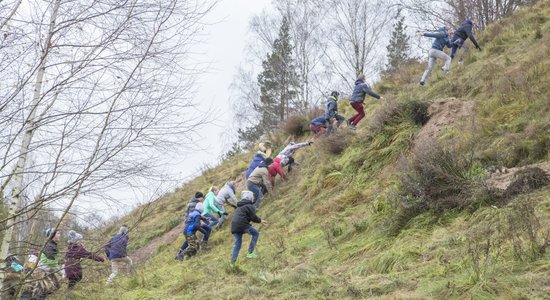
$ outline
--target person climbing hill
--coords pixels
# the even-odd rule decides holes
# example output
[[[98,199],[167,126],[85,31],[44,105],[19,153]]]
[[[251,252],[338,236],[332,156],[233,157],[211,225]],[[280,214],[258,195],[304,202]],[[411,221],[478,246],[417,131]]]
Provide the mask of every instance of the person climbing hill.
[[[105,253],[111,262],[112,266],[112,271],[107,281],[107,285],[111,284],[114,279],[117,275],[120,268],[122,267],[126,267],[128,272],[132,273],[134,272],[132,259],[127,255],[127,248],[129,240],[129,231],[127,225],[122,225],[119,229],[118,233],[104,246]]]
[[[272,158],[268,158],[263,162],[261,162],[259,166],[251,173],[247,181],[247,188],[253,193],[254,197],[254,205],[257,209],[260,206],[263,195],[262,190],[264,186],[268,193],[272,193],[272,189],[270,185],[268,168],[273,162]]]
[[[328,97],[327,98],[326,108],[324,117],[326,118],[328,124],[327,129],[327,130],[329,134],[335,130],[333,126],[333,119],[335,119],[337,123],[336,124],[336,129],[338,128],[345,119],[344,117],[338,114],[338,106],[337,101],[339,96],[339,92],[335,91],[332,91],[330,96]]]
[[[241,196],[242,200],[237,205],[237,209],[231,223],[231,232],[233,235],[235,241],[231,257],[231,265],[235,266],[241,247],[243,234],[248,233],[253,236],[252,237],[246,257],[252,259],[258,257],[254,251],[259,237],[259,232],[249,223],[253,222],[267,225],[267,222],[256,215],[256,209],[254,205],[254,197],[252,191],[242,191]]]
[[[183,224],[184,224],[182,232],[185,237],[185,229],[187,221],[191,212],[198,210],[202,215],[204,208],[204,203],[203,205],[204,195],[200,192],[196,192],[194,197],[189,201],[188,207],[184,216]],[[206,224],[201,226],[197,230],[203,234],[201,242],[203,249],[207,249],[207,243],[211,232],[211,228]],[[180,261],[183,260],[184,251],[189,247],[188,242],[186,239],[182,244],[175,259]]]
[[[228,214],[225,211],[221,210],[216,207],[218,188],[214,186],[212,186],[206,196],[204,202],[204,210],[203,215],[208,218],[212,221],[207,225],[212,229],[214,225],[218,224],[219,220],[215,217],[214,217],[212,213],[217,213],[220,218],[223,216]]]
[[[437,32],[429,32],[419,33],[420,36],[435,38],[428,53],[428,66],[424,72],[422,76],[420,81],[420,85],[424,85],[436,63],[436,59],[440,59],[445,62],[442,68],[443,72],[447,73],[449,71],[451,63],[451,57],[449,56],[443,51],[444,47],[452,48],[449,38],[448,33],[446,27],[440,27]]]
[[[38,297],[40,299],[45,299],[48,294],[58,290],[61,286],[56,274],[60,270],[59,261],[57,254],[59,253],[58,248],[58,243],[60,239],[60,232],[53,228],[47,228],[45,234],[46,232],[47,241],[46,245],[40,256],[38,264],[38,268],[39,268],[45,272],[47,278],[43,278],[48,281],[49,288],[42,290]]]
[[[281,165],[281,161],[280,157],[276,157],[273,162],[268,168],[269,178],[271,185],[271,186],[274,190],[275,186],[275,178],[278,173],[281,177],[283,181],[287,179],[287,177]]]
[[[72,290],[77,283],[83,279],[83,273],[80,261],[83,259],[91,259],[100,262],[104,262],[104,258],[100,256],[94,254],[85,249],[82,243],[83,236],[71,229],[68,234],[68,249],[65,255],[64,260],[64,265],[65,275],[68,280],[68,290]]]
[[[326,116],[319,116],[311,121],[310,126],[310,128],[317,138],[327,132],[327,124],[329,123],[325,117]]]
[[[482,50],[474,36],[472,32],[473,27],[473,23],[471,19],[466,19],[459,28],[455,30],[450,42],[452,45],[450,58],[453,59],[457,51],[457,49],[462,47],[467,39],[469,38],[476,48],[480,51]]]
[[[184,233],[187,245],[188,245],[181,255],[181,260],[194,256],[197,252],[199,247],[196,235],[196,233],[202,226],[201,222],[209,223],[210,219],[204,216],[201,210],[201,205],[197,204],[194,211],[190,213],[188,218],[185,224]]]
[[[271,157],[272,151],[271,146],[272,146],[270,141],[266,141],[259,144],[259,148],[260,150],[256,152],[245,174],[245,178],[248,178],[252,172],[260,163],[266,159],[266,158]]]
[[[282,166],[288,166],[288,172],[290,173],[292,169],[292,164],[296,163],[293,157],[294,152],[299,149],[304,147],[309,146],[314,142],[311,141],[307,141],[309,142],[297,143],[291,142],[276,156],[280,159],[281,165]]]
[[[350,98],[350,103],[353,109],[358,112],[353,116],[347,120],[348,128],[355,130],[357,125],[365,115],[364,110],[364,105],[365,95],[369,95],[372,97],[379,99],[383,99],[383,97],[373,92],[370,88],[365,82],[365,74],[360,74],[355,82],[355,86],[352,94]]]
[[[220,190],[216,196],[216,200],[214,204],[219,210],[225,213],[221,217],[215,229],[219,230],[227,218],[227,214],[225,208],[226,202],[230,206],[236,209],[237,207],[238,200],[235,194],[236,190],[235,186],[233,181],[228,181]]]

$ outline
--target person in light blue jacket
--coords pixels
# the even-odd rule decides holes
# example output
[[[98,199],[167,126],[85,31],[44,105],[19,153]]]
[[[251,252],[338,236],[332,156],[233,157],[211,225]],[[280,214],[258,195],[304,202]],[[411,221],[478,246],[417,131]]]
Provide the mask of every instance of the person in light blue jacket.
[[[449,38],[449,34],[446,27],[440,27],[437,32],[428,32],[420,33],[420,36],[435,38],[429,51],[428,56],[428,67],[424,72],[420,81],[420,85],[424,85],[437,61],[435,60],[440,59],[446,62],[442,68],[443,72],[447,73],[449,71],[451,63],[451,57],[444,52],[443,51],[444,47],[452,48]]]

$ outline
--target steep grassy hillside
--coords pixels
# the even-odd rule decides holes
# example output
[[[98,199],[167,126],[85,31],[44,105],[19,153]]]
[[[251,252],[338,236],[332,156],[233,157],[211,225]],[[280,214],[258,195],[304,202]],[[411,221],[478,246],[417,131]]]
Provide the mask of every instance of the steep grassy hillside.
[[[489,175],[485,170],[496,167],[516,167],[550,160],[550,1],[541,1],[536,7],[523,9],[511,18],[490,26],[479,38],[483,52],[472,51],[463,65],[453,64],[450,74],[446,75],[435,72],[426,86],[419,86],[418,81],[425,65],[411,65],[374,86],[389,100],[384,103],[369,99],[366,103],[368,114],[356,132],[343,131],[337,139],[319,140],[312,147],[299,150],[296,156],[301,165],[287,182],[277,184],[276,197],[265,199],[258,214],[270,222],[269,226],[257,226],[261,233],[257,249],[258,260],[246,260],[244,256],[249,237],[245,237],[237,268],[230,268],[229,263],[233,240],[228,227],[212,235],[210,251],[183,262],[173,261],[183,238],[181,234],[175,242],[160,244],[153,256],[140,265],[136,276],[119,278],[114,286],[105,287],[102,280],[88,278],[73,292],[76,298],[91,299],[166,299],[344,299],[348,298],[415,299],[548,299],[550,295],[550,188],[497,191],[489,189],[484,183]],[[253,154],[240,154],[155,202],[132,233],[130,253],[179,225],[184,207],[193,193],[238,177],[246,168]],[[423,130],[423,116],[428,103],[437,102],[449,104],[448,115],[457,122],[425,124],[436,127],[434,141],[414,139]],[[473,109],[466,118],[459,118],[456,103],[473,103]],[[139,216],[135,212],[120,222],[134,224]],[[348,116],[352,113],[346,102],[341,101],[342,114]],[[347,143],[345,150],[336,155],[338,143]],[[107,234],[114,233],[114,227],[107,230]]]

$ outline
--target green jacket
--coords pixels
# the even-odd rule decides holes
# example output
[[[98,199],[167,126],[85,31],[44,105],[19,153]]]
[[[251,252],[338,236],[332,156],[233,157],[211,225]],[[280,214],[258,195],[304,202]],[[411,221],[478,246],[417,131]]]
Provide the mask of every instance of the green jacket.
[[[59,260],[57,257],[58,251],[56,242],[52,240],[49,240],[44,250],[41,254],[39,262],[39,266],[43,269],[49,269],[49,271],[54,271],[58,269],[59,267]]]
[[[215,213],[222,213],[215,205],[216,200],[216,196],[213,192],[209,192],[206,196],[204,202],[204,208],[203,215]]]

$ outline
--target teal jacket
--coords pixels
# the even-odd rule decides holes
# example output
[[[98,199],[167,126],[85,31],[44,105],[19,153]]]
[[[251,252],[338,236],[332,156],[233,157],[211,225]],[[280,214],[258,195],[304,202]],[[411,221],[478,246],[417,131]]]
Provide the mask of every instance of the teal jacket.
[[[204,208],[203,215],[210,214],[208,213],[212,214],[212,212],[221,214],[222,213],[215,205],[216,200],[216,196],[213,192],[209,192],[206,196],[204,202]]]

